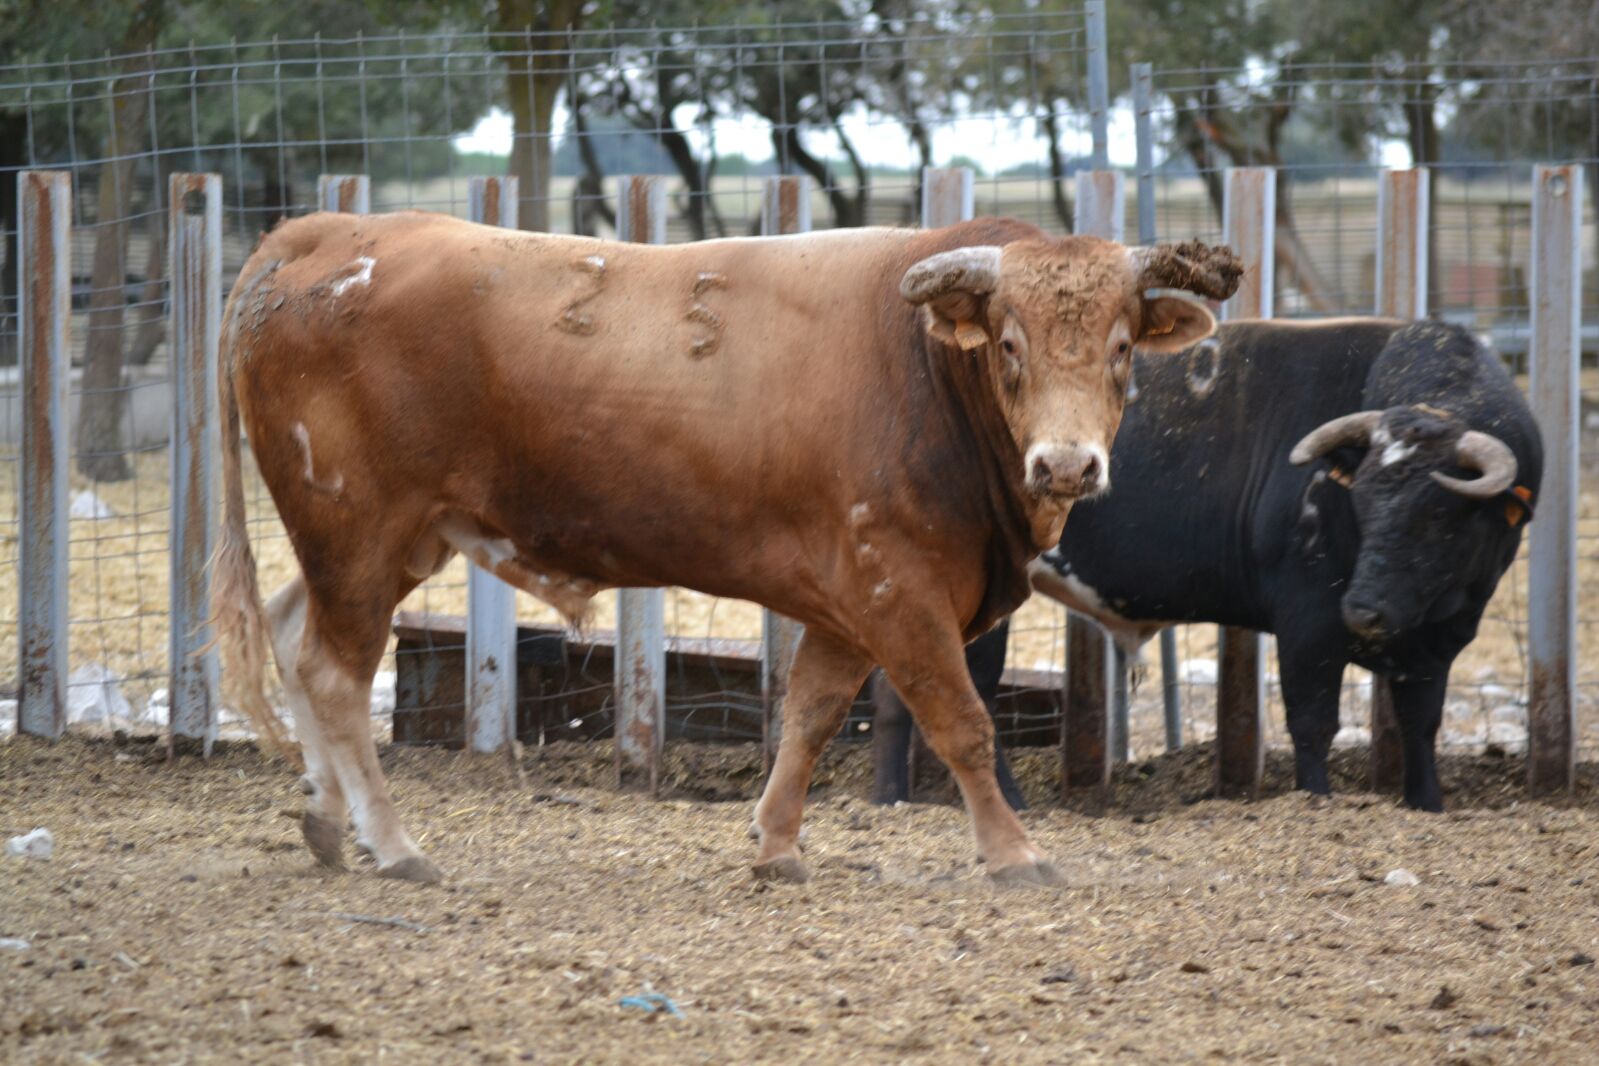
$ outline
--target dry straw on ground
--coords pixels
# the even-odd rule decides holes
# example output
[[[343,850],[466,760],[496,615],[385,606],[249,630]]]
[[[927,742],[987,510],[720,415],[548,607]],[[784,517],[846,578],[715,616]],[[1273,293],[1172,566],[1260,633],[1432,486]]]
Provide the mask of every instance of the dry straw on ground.
[[[1204,751],[1126,769],[1117,787],[1124,805],[1102,818],[1051,806],[1026,817],[1069,880],[1066,889],[997,891],[974,863],[964,816],[952,806],[874,808],[862,803],[863,753],[835,744],[819,775],[806,856],[817,876],[808,886],[771,888],[749,878],[748,802],[706,803],[701,790],[750,796],[756,777],[749,749],[673,747],[674,798],[656,802],[599,789],[609,769],[604,748],[544,749],[520,785],[501,760],[389,749],[384,758],[409,825],[452,876],[435,889],[313,869],[282,809],[297,802],[289,776],[236,747],[211,762],[164,763],[150,748],[71,739],[53,747],[22,739],[0,746],[0,833],[50,826],[58,842],[51,862],[0,862],[0,936],[29,940],[27,951],[0,951],[0,1045],[7,1061],[607,1062],[900,1061],[924,1062],[1201,1061],[1570,1062],[1590,1059],[1599,1033],[1599,817],[1592,766],[1577,800],[1551,805],[1517,800],[1515,759],[1454,760],[1445,767],[1457,812],[1427,817],[1361,793],[1322,802],[1282,793],[1255,804],[1199,800]],[[652,1014],[619,1001],[653,992],[670,998],[684,1017]],[[1049,791],[1048,754],[1022,766],[1035,799]],[[1383,883],[1399,867],[1418,875],[1414,888]]]

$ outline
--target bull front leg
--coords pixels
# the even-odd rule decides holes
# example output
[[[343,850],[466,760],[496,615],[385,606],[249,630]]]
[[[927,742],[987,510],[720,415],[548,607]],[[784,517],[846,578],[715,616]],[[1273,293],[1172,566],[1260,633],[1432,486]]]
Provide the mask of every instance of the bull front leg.
[[[1403,793],[1406,806],[1422,811],[1439,812],[1443,809],[1441,787],[1437,771],[1435,750],[1436,738],[1441,723],[1448,676],[1447,670],[1441,670],[1428,677],[1390,678],[1395,712],[1400,728],[1403,752]]]
[[[814,627],[807,627],[795,654],[783,707],[783,727],[778,752],[764,792],[756,807],[753,831],[760,844],[753,872],[758,879],[803,882],[809,874],[800,858],[798,844],[805,798],[816,761],[828,743],[838,731],[871,666],[868,660]]]
[[[1034,846],[1000,788],[996,777],[993,721],[972,680],[953,620],[947,628],[909,624],[902,632],[923,637],[913,643],[897,644],[884,658],[887,675],[906,702],[916,722],[936,754],[953,773],[972,820],[978,853],[997,881],[1058,884],[1061,876]]]
[[[1341,658],[1329,658],[1326,652],[1283,642],[1279,636],[1279,662],[1288,729],[1292,740],[1295,758],[1295,788],[1317,795],[1330,795],[1328,763],[1332,742],[1339,729],[1339,699],[1345,663]]]

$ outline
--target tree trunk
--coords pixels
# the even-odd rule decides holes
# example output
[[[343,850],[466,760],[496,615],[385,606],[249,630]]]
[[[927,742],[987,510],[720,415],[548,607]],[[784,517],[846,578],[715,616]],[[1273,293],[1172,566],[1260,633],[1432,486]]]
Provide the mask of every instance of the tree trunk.
[[[597,236],[596,217],[615,230],[617,217],[605,198],[604,185],[604,174],[588,132],[584,112],[587,106],[587,100],[575,99],[572,105],[574,131],[582,172],[574,186],[573,199],[573,232],[578,235]]]
[[[855,173],[855,191],[854,196],[856,225],[866,225],[869,204],[870,184],[870,175],[857,150],[845,132],[839,119],[835,115],[833,122],[835,134]],[[916,184],[920,188],[919,175]]]
[[[707,187],[699,164],[687,139],[682,132],[669,125],[669,119],[662,119],[656,133],[656,138],[672,160],[684,182],[687,194],[684,215],[694,241],[703,240],[707,237],[706,210]]]
[[[1065,188],[1065,161],[1059,144],[1058,120],[1052,106],[1044,115],[1043,126],[1046,136],[1050,169],[1052,201],[1058,219],[1065,233],[1074,232],[1074,221],[1071,207]]]
[[[146,366],[165,337],[166,316],[163,298],[165,292],[164,277],[166,270],[166,244],[168,220],[167,211],[155,210],[150,215],[147,252],[143,274],[144,282],[140,292],[136,314],[137,326],[127,360],[133,366]],[[155,169],[156,204],[162,203],[161,194],[165,187],[163,168],[157,163]]]
[[[0,276],[0,366],[14,365],[18,359],[15,346],[16,316],[18,308],[18,260],[17,231],[19,220],[17,185],[12,169],[27,166],[27,122],[25,114],[14,112],[0,113],[0,198],[0,229],[3,233],[4,245],[0,249],[5,261]]]
[[[803,146],[796,127],[786,126],[772,129],[771,135],[778,160],[786,157],[813,178],[826,195],[833,213],[835,228],[855,227],[861,224],[856,204],[838,184],[827,163],[810,154]]]
[[[583,14],[582,0],[498,0],[497,30],[521,35],[504,54],[507,94],[515,128],[510,170],[519,180],[518,229],[548,232],[550,228],[552,138],[551,126],[554,107],[568,75],[570,34],[578,28]]]
[[[132,476],[123,441],[122,425],[127,396],[123,387],[126,229],[132,201],[132,183],[138,153],[143,150],[147,128],[150,77],[145,56],[130,55],[115,85],[105,156],[99,175],[97,230],[93,259],[87,339],[77,437],[78,469],[83,476],[95,481],[122,481]],[[137,12],[122,45],[125,53],[141,52],[152,46],[159,28],[162,0],[149,0]]]

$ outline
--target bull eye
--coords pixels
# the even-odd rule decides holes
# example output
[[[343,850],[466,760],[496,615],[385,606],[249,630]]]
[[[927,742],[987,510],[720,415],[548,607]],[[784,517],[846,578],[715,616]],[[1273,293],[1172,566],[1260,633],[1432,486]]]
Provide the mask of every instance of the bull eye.
[[[1124,357],[1131,351],[1131,346],[1128,341],[1124,340],[1118,343],[1115,354],[1119,357]]]
[[[1006,336],[1001,343],[1001,350],[1008,356],[1014,357],[1017,352],[1017,347],[1014,340]]]

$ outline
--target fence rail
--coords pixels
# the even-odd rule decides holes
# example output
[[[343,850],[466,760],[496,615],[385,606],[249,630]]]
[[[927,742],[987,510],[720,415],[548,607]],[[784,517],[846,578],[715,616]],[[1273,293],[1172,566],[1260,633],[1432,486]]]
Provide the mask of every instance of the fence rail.
[[[320,208],[365,211],[421,206],[490,219],[489,189],[499,192],[499,223],[526,226],[535,207],[545,227],[619,236],[632,232],[634,197],[612,192],[610,174],[656,172],[650,227],[662,241],[873,223],[938,222],[951,194],[960,213],[1016,214],[1054,230],[1109,232],[1136,224],[1139,239],[1223,236],[1232,149],[1225,133],[1262,117],[1291,88],[1296,116],[1377,115],[1394,126],[1436,79],[1345,67],[1193,72],[1134,65],[1125,101],[1108,93],[1101,4],[1077,12],[946,25],[930,19],[870,30],[833,24],[595,33],[573,43],[460,36],[284,42],[148,52],[145,82],[124,80],[116,58],[0,69],[0,111],[23,115],[22,154],[0,172],[18,191],[16,214],[0,217],[19,284],[0,292],[0,359],[18,362],[0,419],[0,461],[15,508],[0,524],[16,563],[0,620],[17,638],[17,727],[46,736],[99,712],[202,740],[238,724],[192,657],[203,590],[192,562],[205,543],[186,490],[209,477],[183,443],[205,420],[197,366],[214,367],[203,277],[212,261],[224,286],[261,230],[282,215]],[[1571,759],[1599,743],[1599,622],[1588,591],[1599,574],[1599,492],[1582,460],[1599,427],[1592,188],[1581,171],[1599,160],[1550,131],[1580,121],[1588,90],[1570,63],[1445,72],[1442,93],[1463,129],[1494,131],[1503,152],[1384,171],[1374,154],[1274,161],[1275,204],[1241,193],[1268,231],[1257,260],[1278,279],[1257,307],[1261,314],[1432,313],[1471,325],[1526,368],[1560,488],[1543,502],[1526,548],[1454,678],[1444,744],[1531,743],[1536,788],[1569,779]],[[1052,609],[1029,604],[1013,624],[1012,676],[1070,689],[1067,780],[1102,784],[1113,761],[1213,735],[1244,761],[1227,778],[1253,788],[1262,747],[1283,739],[1270,641],[1242,674],[1223,663],[1241,647],[1194,626],[1161,635],[1160,683],[1123,696],[1124,676],[1100,634]],[[747,680],[705,660],[712,689],[684,697],[676,660],[653,661],[639,772],[658,775],[659,745],[690,714],[695,734],[776,743],[784,675],[798,627],[746,606],[671,593],[640,648],[652,655],[670,638],[760,640],[764,665]],[[464,565],[428,583],[409,608],[462,613],[471,684],[455,698],[466,743],[489,750],[524,732],[525,699],[493,663],[517,660],[516,619],[555,620]],[[576,104],[551,128],[515,136],[495,175],[456,141],[505,100],[506,53],[573,58],[555,91]],[[1350,678],[1348,711],[1372,710],[1373,781],[1392,782],[1394,745],[1381,687]],[[891,61],[961,80],[964,101],[889,99]],[[294,562],[257,482],[253,524],[270,582]],[[610,730],[620,697],[585,704],[582,721],[541,717],[540,736],[590,736]],[[1017,702],[1002,729],[1011,740],[1059,739],[1063,725],[1040,703]],[[222,174],[201,226],[174,169]],[[114,106],[141,96],[148,105],[136,137],[119,139]],[[770,160],[727,174],[734,144],[764,146]],[[1137,150],[1127,180],[1113,171],[1126,118]],[[644,69],[668,72],[671,100],[640,81]],[[955,157],[988,151],[997,161],[985,175]],[[901,144],[893,167],[872,153],[889,140]],[[613,692],[615,676],[584,676],[594,692]],[[1536,113],[1542,120],[1517,133],[1510,120]],[[1534,173],[1536,157],[1574,161]],[[1006,104],[998,85],[1022,86]]]

